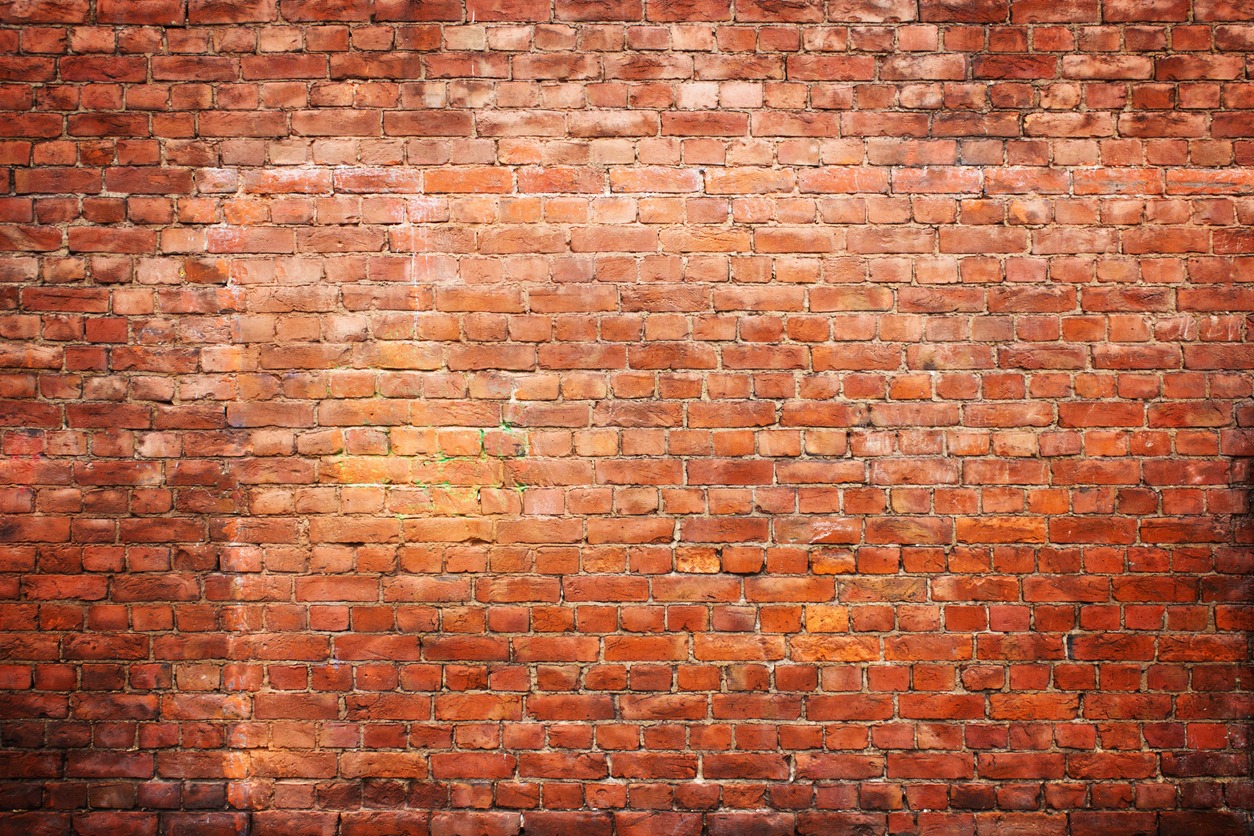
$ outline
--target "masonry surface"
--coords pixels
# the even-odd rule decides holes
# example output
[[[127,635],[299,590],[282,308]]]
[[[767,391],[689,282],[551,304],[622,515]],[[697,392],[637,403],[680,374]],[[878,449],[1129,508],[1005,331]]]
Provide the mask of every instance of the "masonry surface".
[[[1237,834],[1250,826],[1254,531],[1246,512],[1254,423],[1254,4],[1243,0],[177,0],[0,0],[0,664],[0,832],[27,834],[559,834],[645,836],[904,834]]]

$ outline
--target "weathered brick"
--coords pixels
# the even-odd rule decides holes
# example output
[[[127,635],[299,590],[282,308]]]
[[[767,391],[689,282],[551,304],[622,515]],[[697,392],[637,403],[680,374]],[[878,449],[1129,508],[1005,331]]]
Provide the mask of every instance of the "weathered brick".
[[[0,0],[0,155],[7,187],[0,208],[0,621],[1,800],[10,830],[37,833],[711,834],[1237,832],[1249,825],[1247,660],[1250,424],[1251,178],[1250,8],[1234,0],[423,0]]]

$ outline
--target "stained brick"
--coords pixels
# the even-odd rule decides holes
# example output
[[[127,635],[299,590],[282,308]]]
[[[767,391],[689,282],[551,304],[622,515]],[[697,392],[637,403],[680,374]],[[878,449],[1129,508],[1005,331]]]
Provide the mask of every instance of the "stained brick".
[[[0,0],[0,152],[6,193],[0,204],[0,705],[6,825],[28,833],[707,834],[1239,832],[1248,827],[1248,576],[1249,322],[1252,10],[1234,0],[237,0]]]

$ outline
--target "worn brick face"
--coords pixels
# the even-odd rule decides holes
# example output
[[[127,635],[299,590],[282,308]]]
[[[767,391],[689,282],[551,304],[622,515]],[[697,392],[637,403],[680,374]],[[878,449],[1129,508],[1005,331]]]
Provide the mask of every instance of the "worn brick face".
[[[1252,551],[1247,495],[1254,440],[1254,3],[1241,0],[0,0],[0,810],[4,833],[515,834],[1242,833],[1250,826]]]

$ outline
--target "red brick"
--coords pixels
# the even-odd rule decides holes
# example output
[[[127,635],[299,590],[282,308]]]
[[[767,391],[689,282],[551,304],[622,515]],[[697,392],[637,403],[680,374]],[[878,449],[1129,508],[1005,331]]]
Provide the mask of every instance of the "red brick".
[[[368,777],[373,778],[427,778],[427,769],[425,756],[420,753],[346,752],[340,757],[339,774],[346,778]]]
[[[62,245],[62,231],[55,227],[21,226],[0,226],[0,250],[9,251],[51,251],[60,249]]]
[[[97,5],[97,21],[101,23],[153,25],[158,26],[183,24],[185,13],[184,4],[178,0],[152,0],[139,4],[127,2],[127,0],[100,0]]]
[[[55,23],[86,23],[88,18],[89,8],[88,0],[32,0],[25,2],[11,0],[0,6],[5,23],[24,24]]]
[[[276,0],[189,0],[188,20],[194,24],[208,24],[262,22],[274,20],[277,12]]]
[[[1010,4],[1008,0],[938,0],[922,8],[922,21],[933,21],[973,23],[999,23],[1007,20]]]
[[[1077,22],[1084,23],[1095,23],[1101,20],[1101,0],[1016,0],[1011,7],[1012,22],[1019,23]]]
[[[324,0],[280,0],[280,10],[284,19],[290,21],[337,22],[357,22],[370,20],[370,4],[365,0],[335,0],[331,2]]]
[[[1187,19],[1190,5],[1189,0],[1146,0],[1142,2],[1131,2],[1131,0],[1106,0],[1103,9],[1105,22],[1129,22],[1144,23],[1154,21],[1183,21]]]
[[[695,0],[187,0],[0,0],[0,160],[11,173],[0,206],[0,447],[0,711],[5,715],[2,800],[19,831],[469,833],[1236,832],[1249,823],[1245,630],[1250,626],[1243,459],[1251,453],[1250,210],[1252,12],[1235,0]]]
[[[617,833],[623,836],[699,836],[703,828],[703,817],[698,813],[679,813],[653,811],[649,812],[614,812],[614,821]]]
[[[359,810],[340,812],[341,833],[345,836],[408,836],[412,833],[416,836],[427,836],[430,813],[426,811],[404,811]]]

